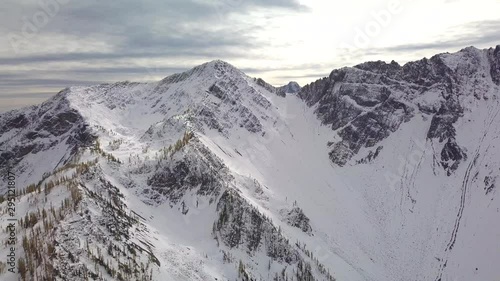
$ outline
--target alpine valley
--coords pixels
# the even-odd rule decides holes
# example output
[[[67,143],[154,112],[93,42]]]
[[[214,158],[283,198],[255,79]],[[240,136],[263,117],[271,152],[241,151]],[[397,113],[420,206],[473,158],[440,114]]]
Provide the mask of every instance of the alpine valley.
[[[302,87],[293,82],[283,87],[274,87],[263,80],[249,77],[228,63],[216,60],[153,83],[124,82],[66,89],[39,105],[0,114],[0,174],[5,177],[0,192],[0,224],[5,229],[12,217],[19,220],[15,228],[0,232],[0,280],[158,280],[177,281],[239,280],[437,281],[458,280],[498,281],[500,274],[500,100],[500,45],[489,49],[466,48],[456,53],[445,53],[403,65],[379,61],[333,70],[329,76]],[[15,237],[16,274],[10,272],[6,258],[13,248],[8,242],[13,232]],[[9,172],[14,175],[17,194],[14,204],[7,193]]]

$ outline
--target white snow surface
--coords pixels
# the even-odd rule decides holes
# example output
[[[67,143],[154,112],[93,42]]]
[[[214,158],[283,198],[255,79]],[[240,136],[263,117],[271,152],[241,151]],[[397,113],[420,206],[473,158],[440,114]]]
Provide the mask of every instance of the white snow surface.
[[[146,161],[165,147],[182,137],[186,130],[192,130],[203,145],[220,158],[234,177],[233,185],[247,201],[272,220],[292,243],[303,242],[338,280],[354,281],[421,280],[463,280],[496,281],[500,275],[500,198],[497,188],[486,195],[484,177],[494,177],[500,185],[500,123],[499,88],[487,79],[481,79],[488,101],[462,97],[468,113],[457,124],[457,142],[467,151],[468,159],[449,177],[435,162],[443,144],[425,138],[432,117],[421,112],[380,144],[383,148],[375,160],[366,164],[354,164],[354,160],[344,167],[335,166],[328,157],[328,142],[338,138],[337,134],[317,119],[313,110],[295,95],[279,96],[256,84],[254,80],[225,62],[213,61],[183,74],[172,76],[156,83],[121,83],[88,87],[71,87],[65,96],[71,107],[78,111],[97,134],[104,150],[128,164],[130,156]],[[172,206],[167,202],[151,205],[141,192],[146,188],[147,175],[131,174],[129,165],[117,168],[101,162],[106,178],[124,193],[124,203],[147,220],[143,222],[150,231],[144,238],[154,245],[156,255],[162,264],[154,274],[155,280],[233,280],[237,278],[237,264],[222,263],[220,248],[212,237],[211,231],[216,215],[215,204],[192,205],[200,198],[195,194],[186,194],[183,199],[193,206],[187,215],[182,215],[178,205]],[[255,115],[262,126],[262,132],[251,132],[239,124],[248,116],[207,91],[209,87],[220,81],[231,84],[236,101]],[[267,265],[269,259],[263,252],[252,256],[237,249],[224,249],[251,265],[250,273],[264,280],[271,280]],[[312,227],[311,235],[288,225],[282,218],[281,211],[295,204],[302,208]],[[59,160],[65,152],[55,146],[54,151],[27,157],[23,161],[33,163]],[[204,111],[209,109],[222,124],[222,132],[196,120]],[[430,91],[415,101],[434,108],[441,97]],[[451,68],[466,60],[459,54],[443,55]],[[41,175],[34,171],[34,176],[24,175],[23,184],[35,183]],[[362,149],[356,157],[361,158],[367,155],[370,149]],[[121,145],[112,148],[107,143],[121,139]],[[133,178],[134,185],[125,187],[126,178]],[[450,238],[457,234],[454,246],[449,250]],[[262,186],[262,192],[255,192],[255,182]]]

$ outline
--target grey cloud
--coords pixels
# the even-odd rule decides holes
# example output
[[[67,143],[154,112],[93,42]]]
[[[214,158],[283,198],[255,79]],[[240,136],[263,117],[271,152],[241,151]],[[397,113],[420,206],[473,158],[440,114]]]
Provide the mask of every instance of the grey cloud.
[[[48,92],[50,93],[44,92],[31,92],[29,93],[5,93],[0,96],[0,100],[3,99],[13,99],[11,98],[20,99],[30,99],[34,98],[41,99],[46,99],[56,94],[54,93]]]
[[[58,11],[44,30],[48,32],[71,34],[82,36],[102,34],[116,36],[135,37],[143,34],[160,36],[172,32],[179,34],[179,28],[201,27],[204,31],[219,23],[225,23],[228,15],[234,13],[245,14],[255,8],[261,7],[272,8],[284,8],[293,11],[303,11],[307,10],[295,0],[273,0],[269,1],[261,0],[229,0],[209,1],[169,0],[165,1],[155,0],[117,0],[99,1],[95,0],[83,1],[71,0],[67,4],[59,5]],[[19,0],[3,0],[4,12],[0,12],[3,17],[0,21],[1,25],[9,27],[10,31],[18,31],[23,23],[21,19],[25,17],[31,19],[34,14],[43,9],[33,4],[39,1]]]
[[[54,40],[60,45],[66,43],[60,38],[79,38],[79,51],[62,52],[53,50],[53,46],[30,46],[40,48],[36,54],[19,53],[15,55],[13,50],[0,53],[0,97],[18,98],[9,93],[50,91],[74,84],[97,84],[103,81],[112,82],[128,79],[135,80],[137,75],[167,75],[182,71],[193,66],[196,62],[218,58],[226,60],[249,57],[253,51],[258,49],[267,42],[259,42],[253,35],[255,30],[259,30],[265,27],[239,20],[234,15],[247,15],[257,8],[272,13],[274,9],[285,9],[291,12],[304,12],[308,10],[296,0],[221,0],[217,1],[177,0],[113,0],[103,1],[93,0],[85,1],[69,0],[68,4],[58,5],[55,15],[51,15],[47,25],[40,27],[35,35]],[[33,15],[43,11],[38,0],[3,0],[0,12],[0,32],[7,34],[20,34],[26,19],[32,21]],[[152,64],[156,61],[164,61],[172,58],[183,63],[168,67],[156,67],[152,65],[138,66],[134,64],[124,67],[116,67],[116,65],[124,65],[135,59],[141,59]],[[92,44],[99,41],[112,48],[97,52]],[[73,67],[74,62],[84,65],[92,64],[96,67]],[[20,71],[27,68],[37,69],[42,68],[48,71]],[[91,42],[87,43],[84,38],[89,38]],[[43,0],[52,3],[57,0]],[[34,45],[35,40],[27,42]],[[7,40],[5,35],[1,40]]]
[[[89,37],[113,45],[113,52],[92,53],[85,52],[55,55],[19,56],[12,58],[12,54],[0,55],[0,63],[8,64],[31,63],[53,61],[68,61],[94,59],[94,60],[160,57],[170,56],[203,57],[211,58],[218,57],[225,58],[244,55],[248,49],[258,48],[263,42],[258,42],[252,35],[253,30],[264,28],[259,26],[229,21],[226,16],[230,13],[245,13],[255,7],[264,7],[287,8],[297,12],[304,9],[294,0],[253,1],[241,0],[226,0],[210,2],[200,2],[180,0],[161,1],[157,0],[85,1],[73,0],[61,7],[58,14],[51,19],[50,23],[38,32],[46,36],[57,35],[77,36],[83,38]],[[16,12],[10,13],[2,12],[0,19],[0,26],[9,27],[7,32],[20,32],[22,23],[12,17],[21,18],[34,13],[41,8],[32,5],[31,9],[19,9],[24,4],[33,3],[34,1],[20,1],[8,0],[3,5]],[[17,26],[9,26],[13,22],[18,22]],[[239,48],[246,51],[234,51]]]
[[[85,80],[51,79],[45,79],[27,78],[29,79],[21,78],[16,78],[14,79],[5,79],[0,82],[0,89],[8,87],[17,87],[21,84],[27,88],[35,86],[42,87],[59,87],[63,88],[68,86],[79,85],[89,85],[98,84],[97,80]]]
[[[152,76],[156,76],[165,77],[172,74],[185,71],[191,67],[160,67],[132,66],[130,67],[109,67],[81,68],[71,70],[71,79],[57,78],[49,78],[52,77],[65,77],[66,70],[56,70],[50,71],[50,77],[44,77],[47,71],[40,70],[32,71],[19,71],[12,73],[0,73],[0,91],[7,89],[18,88],[21,84],[25,89],[32,88],[63,88],[67,86],[80,85],[93,85],[103,83],[112,83],[117,81],[130,80],[135,80],[137,76]],[[1,94],[0,96],[4,96],[6,94]]]
[[[315,80],[320,79],[324,77],[327,77],[330,73],[328,70],[327,72],[323,72],[313,73],[301,75],[291,75],[275,76],[275,78],[280,79],[288,80],[301,79],[308,78],[306,79],[311,79],[311,82]]]
[[[387,48],[386,51],[392,51],[403,52],[423,50],[431,49],[436,50],[440,50],[462,48],[468,46],[481,46],[498,44],[500,41],[500,36],[498,32],[500,29],[500,20],[491,20],[487,21],[472,22],[464,25],[458,26],[449,31],[449,33],[444,36],[444,39],[439,39],[435,41],[421,44],[414,44],[400,45]],[[446,35],[450,36],[446,39]]]
[[[173,57],[177,57],[201,58],[205,57],[209,58],[218,57],[223,57],[230,58],[244,55],[243,51],[240,52],[219,50],[197,50],[191,46],[194,49],[165,49],[164,51],[150,52],[134,52],[112,53],[85,52],[54,54],[31,55],[16,57],[0,57],[0,64],[8,65],[9,64],[31,64],[53,62],[93,61],[98,60],[102,61],[111,60],[131,59],[140,58],[150,58],[157,59]]]
[[[315,69],[315,70],[327,68],[331,67],[328,65],[313,63],[308,63],[306,64],[299,64],[286,67],[271,67],[251,68],[247,67],[241,68],[242,71],[252,73],[262,73],[266,72],[283,71],[305,71],[309,69]]]
[[[229,47],[256,48],[256,40],[251,36],[252,30],[261,27],[228,19],[228,15],[232,13],[245,14],[257,7],[278,8],[285,8],[297,12],[305,10],[296,0],[274,0],[270,1],[258,0],[224,0],[208,2],[179,0],[162,1],[158,0],[127,0],[99,1],[95,0],[83,1],[70,0],[67,4],[59,6],[58,11],[48,24],[38,31],[48,37],[52,34],[94,38],[113,45],[115,55],[107,54],[110,58],[139,53],[152,53],[156,54],[172,52],[177,56],[185,54],[195,56],[199,53],[208,53],[205,49],[218,50],[221,54]],[[23,24],[22,18],[31,19],[36,12],[43,11],[33,0],[7,0],[1,4],[4,8],[0,15],[0,25],[4,31],[20,34]]]
[[[171,74],[187,71],[191,67],[154,67],[150,68],[146,66],[140,67],[122,67],[121,68],[115,67],[84,68],[78,69],[73,70],[74,73],[91,74],[148,74],[153,72],[156,73],[165,73],[166,75]]]

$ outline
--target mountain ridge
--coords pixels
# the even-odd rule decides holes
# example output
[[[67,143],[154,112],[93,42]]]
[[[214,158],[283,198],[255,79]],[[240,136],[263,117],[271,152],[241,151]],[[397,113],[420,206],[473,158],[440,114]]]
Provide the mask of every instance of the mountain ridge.
[[[226,62],[215,60],[153,83],[122,82],[84,87],[69,87],[41,105],[0,114],[0,145],[8,150],[0,153],[0,165],[18,174],[19,211],[34,216],[19,232],[35,243],[51,242],[35,251],[27,245],[20,256],[33,264],[28,273],[62,280],[101,276],[108,279],[164,280],[444,280],[455,277],[488,279],[498,275],[493,265],[498,256],[494,242],[500,228],[493,223],[500,207],[497,190],[500,151],[495,141],[500,133],[497,74],[500,58],[499,47],[484,50],[470,48],[451,54],[441,54],[402,66],[395,63],[369,62],[352,67],[333,70],[329,76],[302,87],[297,94],[290,94],[259,79],[250,77]],[[43,216],[42,209],[52,214]]]

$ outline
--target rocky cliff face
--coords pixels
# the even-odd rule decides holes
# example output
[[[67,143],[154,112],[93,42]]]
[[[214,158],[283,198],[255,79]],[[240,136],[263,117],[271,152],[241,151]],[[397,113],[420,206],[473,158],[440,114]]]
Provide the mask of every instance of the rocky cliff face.
[[[40,177],[43,173],[51,173],[57,166],[66,164],[75,154],[78,149],[92,145],[95,140],[83,118],[77,110],[71,107],[69,103],[64,97],[68,90],[63,90],[52,99],[38,106],[34,106],[24,110],[16,110],[0,115],[0,146],[4,149],[0,153],[0,172],[6,173],[9,168],[17,167],[23,173],[29,175],[34,174]],[[29,154],[35,155],[53,154],[57,157],[49,157],[58,160],[40,165],[27,160]],[[43,157],[39,157],[36,161],[41,161]],[[30,183],[22,180],[22,184]]]
[[[471,99],[481,100],[491,98],[491,93],[496,91],[495,85],[499,85],[498,74],[499,46],[494,49],[480,50],[471,47],[463,50],[456,54],[440,54],[428,59],[408,63],[402,66],[393,61],[389,64],[380,61],[364,63],[353,67],[335,70],[327,77],[303,87],[299,95],[309,106],[314,106],[319,119],[337,132],[342,140],[331,143],[331,160],[339,166],[343,166],[364,147],[371,148],[400,128],[402,124],[408,122],[417,114],[431,115],[432,121],[426,138],[436,139],[445,144],[441,152],[441,164],[450,174],[466,156],[456,141],[455,125],[459,118],[464,116],[464,111]]]

